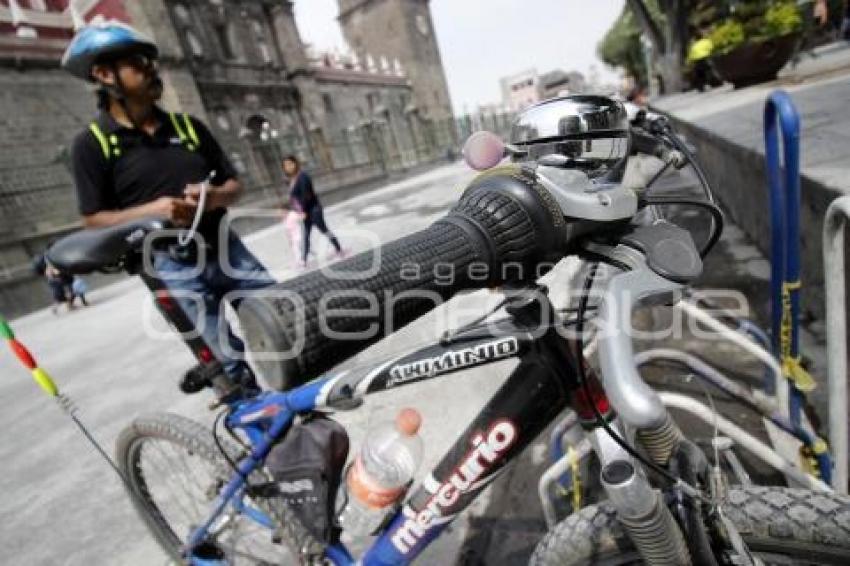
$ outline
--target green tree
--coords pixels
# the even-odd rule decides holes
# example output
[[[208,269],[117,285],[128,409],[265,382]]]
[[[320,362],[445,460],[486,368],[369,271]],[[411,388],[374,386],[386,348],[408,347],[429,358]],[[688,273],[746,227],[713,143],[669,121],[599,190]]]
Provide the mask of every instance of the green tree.
[[[635,19],[630,9],[626,4],[618,18],[597,46],[597,53],[600,59],[609,65],[624,68],[627,73],[643,84],[647,84],[647,74],[646,63],[640,40],[642,31]]]
[[[684,87],[683,75],[685,56],[689,35],[688,18],[691,0],[657,0],[656,7],[665,17],[654,17],[648,0],[627,0],[627,4],[641,28],[653,46],[654,62],[661,80],[661,93],[680,92]]]
[[[661,80],[662,92],[678,92],[684,87],[683,74],[686,54],[692,30],[705,30],[729,11],[729,0],[627,0],[623,11],[597,47],[598,56],[608,64],[622,67],[642,83],[647,84],[646,65],[640,36],[645,36],[653,46],[653,65]]]

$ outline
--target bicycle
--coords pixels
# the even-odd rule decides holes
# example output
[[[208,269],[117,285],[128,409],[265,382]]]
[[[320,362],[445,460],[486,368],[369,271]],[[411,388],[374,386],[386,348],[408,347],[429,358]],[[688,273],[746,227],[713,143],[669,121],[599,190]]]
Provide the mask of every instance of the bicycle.
[[[838,564],[850,561],[850,499],[830,493],[777,487],[731,487],[714,464],[683,433],[635,367],[630,337],[624,332],[598,332],[599,373],[585,360],[582,339],[590,310],[599,328],[618,330],[636,305],[648,301],[670,302],[701,273],[701,259],[718,239],[723,217],[711,200],[686,202],[710,211],[714,225],[708,242],[698,250],[689,233],[658,216],[653,208],[684,200],[655,198],[619,186],[617,174],[623,158],[586,156],[603,138],[615,140],[603,150],[610,154],[631,136],[619,103],[602,97],[574,96],[541,103],[519,119],[519,129],[532,124],[543,138],[551,114],[556,114],[555,152],[533,156],[538,147],[527,139],[499,148],[520,163],[488,171],[471,182],[455,208],[430,228],[335,264],[334,273],[312,272],[273,286],[266,294],[245,297],[238,310],[249,347],[271,390],[249,398],[208,359],[199,383],[215,388],[229,440],[183,417],[165,414],[139,418],[120,435],[117,452],[133,501],[155,538],[174,559],[192,564],[280,563],[284,546],[291,560],[312,563],[355,564],[355,560],[340,540],[318,541],[283,502],[264,463],[269,453],[303,418],[316,412],[355,410],[364,396],[515,357],[519,364],[420,486],[388,518],[357,564],[408,564],[568,406],[576,412],[601,469],[600,482],[608,500],[576,510],[543,538],[531,560],[532,564],[653,564],[790,563]],[[505,317],[492,321],[484,317],[446,335],[437,343],[362,371],[323,375],[329,368],[434,307],[434,299],[492,285],[503,286]],[[143,236],[161,231],[162,222],[150,220],[67,238],[52,248],[51,261],[76,272],[109,264],[138,265]],[[534,268],[575,254],[592,264],[575,309],[557,311],[535,278],[505,276],[505,267]],[[634,136],[641,151],[665,157],[666,167],[690,155],[667,124],[656,123]],[[610,272],[600,301],[589,304],[589,292],[601,264]],[[433,266],[445,260],[462,274],[449,284],[440,282]],[[369,307],[393,305],[389,318],[356,317],[351,312]],[[322,320],[317,305],[330,294],[342,317]],[[236,540],[243,527],[271,531],[267,539]],[[358,338],[335,341],[321,334],[321,325]],[[416,278],[399,277],[405,261],[422,267]],[[573,173],[601,166],[607,172],[591,180]],[[470,266],[478,262],[491,267],[487,277],[475,278]],[[633,218],[644,209],[654,215],[650,223],[638,224]],[[171,512],[177,501],[186,516],[182,521]],[[201,494],[184,506],[181,498],[190,492]],[[323,376],[303,384],[306,376]]]

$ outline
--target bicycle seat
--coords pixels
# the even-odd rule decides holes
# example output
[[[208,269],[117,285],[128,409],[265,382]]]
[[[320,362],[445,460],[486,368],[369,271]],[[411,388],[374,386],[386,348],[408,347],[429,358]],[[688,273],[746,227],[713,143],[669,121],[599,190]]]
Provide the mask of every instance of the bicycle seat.
[[[83,274],[120,264],[125,255],[140,246],[148,233],[165,228],[165,220],[159,217],[149,217],[122,224],[103,228],[81,230],[71,234],[54,243],[47,252],[47,258],[50,263],[61,270],[74,274]]]

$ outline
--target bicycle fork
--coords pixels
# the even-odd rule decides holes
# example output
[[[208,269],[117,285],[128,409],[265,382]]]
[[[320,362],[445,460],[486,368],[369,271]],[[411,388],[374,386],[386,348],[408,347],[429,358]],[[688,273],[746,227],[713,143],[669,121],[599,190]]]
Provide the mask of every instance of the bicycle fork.
[[[682,532],[664,502],[661,492],[651,487],[642,467],[627,451],[617,444],[604,428],[597,426],[588,436],[600,461],[601,469],[601,483],[610,501],[616,509],[618,518],[627,531],[643,559],[650,565],[672,565],[679,566],[692,564]],[[623,436],[622,428],[615,419],[609,424]]]

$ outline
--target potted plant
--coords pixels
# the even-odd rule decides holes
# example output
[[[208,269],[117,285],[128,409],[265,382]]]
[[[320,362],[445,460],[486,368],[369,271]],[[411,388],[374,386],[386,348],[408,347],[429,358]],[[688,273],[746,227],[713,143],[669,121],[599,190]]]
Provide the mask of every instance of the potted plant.
[[[740,4],[741,8],[732,15],[714,26],[708,35],[712,45],[711,61],[720,77],[731,83],[737,88],[775,79],[779,70],[791,59],[800,36],[803,21],[794,1],[770,2],[765,6],[756,6],[761,2]]]

